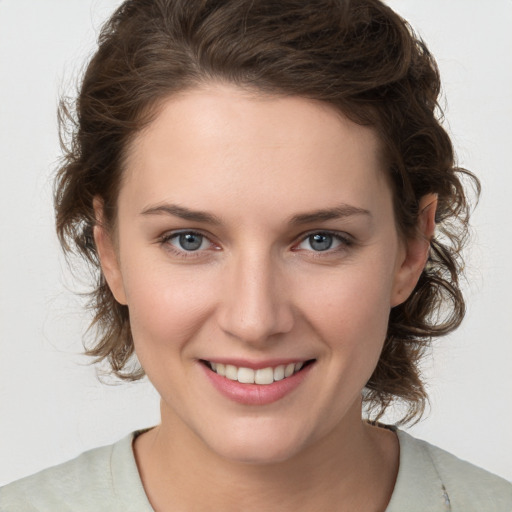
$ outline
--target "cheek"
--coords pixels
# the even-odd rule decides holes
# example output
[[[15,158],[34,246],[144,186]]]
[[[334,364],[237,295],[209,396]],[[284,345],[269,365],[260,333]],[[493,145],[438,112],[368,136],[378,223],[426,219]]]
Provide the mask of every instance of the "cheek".
[[[130,316],[130,322],[135,345],[138,354],[149,347],[174,350],[184,345],[186,340],[200,328],[209,314],[212,304],[211,290],[215,288],[208,284],[207,276],[174,266],[172,267],[165,265],[145,266],[142,272],[134,265],[125,269],[124,274],[125,287]]]
[[[368,361],[377,362],[386,334],[390,311],[389,300],[392,288],[392,272],[388,266],[376,264],[371,265],[351,266],[323,279],[320,284],[317,280],[314,287],[303,284],[297,289],[308,289],[314,292],[306,294],[302,293],[302,314],[321,336],[335,357],[350,358],[352,364],[362,360],[364,367]]]

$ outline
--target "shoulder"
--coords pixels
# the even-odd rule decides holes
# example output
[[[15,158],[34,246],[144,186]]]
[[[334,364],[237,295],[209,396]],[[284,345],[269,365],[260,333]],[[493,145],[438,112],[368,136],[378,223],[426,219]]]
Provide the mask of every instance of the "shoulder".
[[[393,496],[397,502],[403,498],[404,504],[408,499],[410,503],[423,503],[418,510],[479,512],[484,510],[488,512],[512,512],[512,484],[504,479],[482,469],[422,440],[417,439],[401,431],[397,431],[400,443],[400,467],[396,485],[397,496]],[[401,510],[398,508],[390,508],[389,510]],[[423,508],[428,505],[433,508]]]
[[[1,512],[33,511],[44,512],[48,511],[73,512],[96,510],[123,511],[151,511],[143,490],[131,446],[133,433],[114,444],[94,449],[86,452],[74,459],[17,481],[0,488],[0,508]]]
[[[91,490],[95,494],[94,499],[104,498],[112,484],[109,472],[109,462],[114,446],[106,446],[89,451],[72,460],[54,467],[49,468],[40,472],[12,483],[0,489],[0,509],[8,512],[19,510],[33,511],[60,510],[85,510],[86,501]]]
[[[448,491],[451,501],[455,503],[469,503],[475,510],[502,511],[512,512],[512,484],[504,479],[481,468],[460,459],[446,451],[422,441],[418,441],[428,451],[437,470]]]

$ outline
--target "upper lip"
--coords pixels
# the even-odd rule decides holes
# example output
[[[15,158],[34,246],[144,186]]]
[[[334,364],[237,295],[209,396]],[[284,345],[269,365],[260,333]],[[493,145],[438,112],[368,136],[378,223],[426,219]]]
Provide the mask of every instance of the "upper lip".
[[[304,363],[313,359],[311,358],[288,358],[270,359],[258,361],[251,360],[240,358],[229,358],[215,357],[213,358],[206,358],[201,360],[211,363],[218,363],[226,365],[231,365],[241,368],[239,367],[249,368],[255,370],[271,367],[272,368],[293,363]]]

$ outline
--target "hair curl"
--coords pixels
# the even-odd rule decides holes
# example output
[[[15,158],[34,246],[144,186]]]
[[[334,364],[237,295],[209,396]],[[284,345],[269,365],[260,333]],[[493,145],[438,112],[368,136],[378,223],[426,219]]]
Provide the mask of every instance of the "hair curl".
[[[473,181],[477,195],[480,183],[471,173],[455,166],[452,142],[440,123],[442,114],[438,104],[440,81],[437,65],[426,46],[405,21],[379,0],[127,0],[117,9],[100,33],[98,50],[89,62],[75,103],[63,100],[59,109],[64,156],[55,181],[56,230],[65,252],[76,252],[90,262],[97,278],[90,304],[97,333],[94,345],[85,352],[99,360],[108,359],[113,372],[120,378],[135,380],[145,375],[141,368],[131,369],[129,363],[134,351],[128,308],[116,302],[102,275],[92,235],[94,223],[93,197],[103,198],[107,225],[115,225],[116,205],[126,152],[131,140],[156,115],[159,101],[175,93],[210,81],[223,81],[273,94],[301,96],[326,102],[357,123],[372,126],[382,139],[393,194],[396,223],[403,237],[414,236],[420,198],[429,193],[438,194],[437,231],[431,244],[428,262],[410,298],[391,310],[388,331],[381,357],[365,389],[364,401],[379,417],[393,400],[402,399],[409,407],[404,422],[422,415],[427,397],[418,366],[421,357],[433,337],[444,336],[459,325],[466,311],[459,285],[463,264],[460,254],[468,233],[469,207],[461,179],[464,175]]]

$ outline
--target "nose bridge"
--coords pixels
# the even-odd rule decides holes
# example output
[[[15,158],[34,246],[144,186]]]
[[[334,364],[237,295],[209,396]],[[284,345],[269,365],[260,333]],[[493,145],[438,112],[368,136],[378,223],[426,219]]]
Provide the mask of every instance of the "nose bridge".
[[[234,257],[224,293],[221,318],[221,326],[223,330],[247,343],[260,343],[264,342],[274,335],[287,332],[291,329],[293,322],[293,316],[284,285],[282,272],[278,263],[269,250],[244,250]]]

